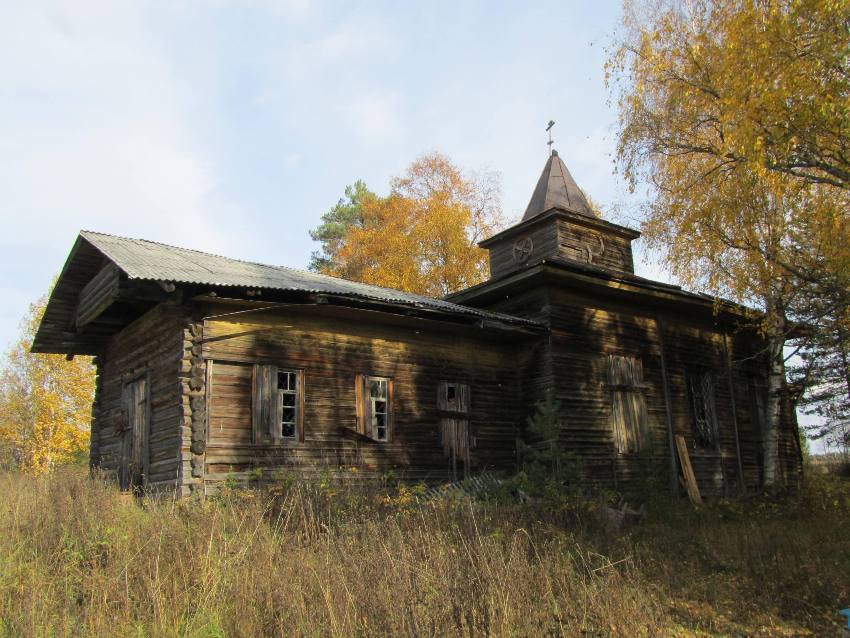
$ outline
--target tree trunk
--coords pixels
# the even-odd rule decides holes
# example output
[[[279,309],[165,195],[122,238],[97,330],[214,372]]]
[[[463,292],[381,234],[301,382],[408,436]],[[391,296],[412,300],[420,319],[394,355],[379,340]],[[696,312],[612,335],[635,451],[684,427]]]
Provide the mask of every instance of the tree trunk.
[[[850,461],[850,433],[845,420],[837,436],[840,450],[846,462]],[[847,338],[842,335],[840,347],[841,357],[846,386],[848,398],[850,402],[850,361],[848,361],[848,355],[847,348],[843,345],[847,343]]]
[[[780,304],[773,302],[768,304],[767,330],[768,350],[768,386],[766,410],[763,437],[763,481],[765,487],[774,485],[779,478],[778,448],[780,427],[783,385],[785,375],[784,356],[785,326],[784,313]]]

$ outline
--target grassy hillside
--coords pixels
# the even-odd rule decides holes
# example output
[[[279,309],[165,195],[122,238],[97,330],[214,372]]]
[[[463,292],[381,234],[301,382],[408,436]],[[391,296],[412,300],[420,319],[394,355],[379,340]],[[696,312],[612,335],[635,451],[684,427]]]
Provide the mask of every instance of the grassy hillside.
[[[646,521],[624,533],[606,532],[586,507],[568,502],[555,506],[460,502],[418,505],[407,487],[352,491],[321,481],[261,491],[232,491],[207,502],[138,502],[121,496],[111,484],[89,478],[83,471],[66,471],[39,479],[9,473],[0,478],[0,636],[481,636],[837,636],[840,619],[835,612],[850,602],[850,484],[821,476],[791,500],[764,499],[715,504],[696,513],[685,503],[651,506]]]

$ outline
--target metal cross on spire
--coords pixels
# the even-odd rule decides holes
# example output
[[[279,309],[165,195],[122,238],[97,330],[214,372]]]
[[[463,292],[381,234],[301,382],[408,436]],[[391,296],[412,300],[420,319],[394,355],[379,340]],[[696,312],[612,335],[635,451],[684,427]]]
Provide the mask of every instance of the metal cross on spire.
[[[555,120],[550,120],[545,130],[548,132],[549,138],[547,144],[549,148],[550,156],[552,153],[552,147],[553,143],[552,134],[551,130],[555,124]]]

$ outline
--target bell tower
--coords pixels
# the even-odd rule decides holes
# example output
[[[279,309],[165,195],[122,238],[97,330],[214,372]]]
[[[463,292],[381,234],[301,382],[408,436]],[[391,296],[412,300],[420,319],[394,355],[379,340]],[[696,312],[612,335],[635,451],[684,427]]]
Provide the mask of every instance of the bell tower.
[[[481,247],[489,249],[491,280],[545,261],[583,264],[612,272],[634,274],[634,269],[631,242],[641,235],[637,231],[602,220],[590,205],[557,152],[552,150],[535,188],[521,222],[480,243]]]

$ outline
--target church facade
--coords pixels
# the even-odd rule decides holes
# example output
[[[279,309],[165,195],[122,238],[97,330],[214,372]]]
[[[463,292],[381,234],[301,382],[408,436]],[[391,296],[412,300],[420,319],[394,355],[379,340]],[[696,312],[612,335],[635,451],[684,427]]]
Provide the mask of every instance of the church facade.
[[[765,345],[740,306],[634,275],[632,248],[638,232],[598,218],[556,152],[551,153],[521,222],[480,243],[490,252],[490,280],[441,300],[291,269],[246,262],[151,242],[83,231],[78,236],[49,301],[32,351],[96,356],[97,380],[91,427],[91,464],[114,473],[124,489],[211,493],[225,480],[273,479],[279,472],[342,472],[434,482],[482,471],[511,472],[517,465],[517,441],[524,436],[527,420],[548,396],[557,400],[561,413],[557,442],[589,483],[623,489],[654,474],[676,492],[681,474],[677,438],[685,447],[701,492],[724,495],[758,487],[762,480],[762,442],[766,397]],[[801,458],[794,406],[788,392],[783,392],[778,464],[786,479],[800,474]]]

